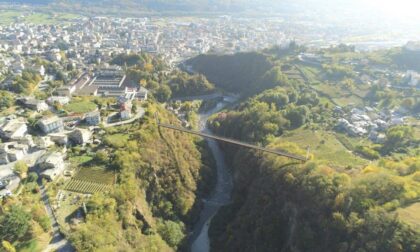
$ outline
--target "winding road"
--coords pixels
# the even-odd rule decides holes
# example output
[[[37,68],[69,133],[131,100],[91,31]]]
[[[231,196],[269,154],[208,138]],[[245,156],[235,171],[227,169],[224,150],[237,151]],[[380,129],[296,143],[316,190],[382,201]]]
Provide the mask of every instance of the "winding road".
[[[75,250],[71,245],[69,241],[65,238],[63,234],[61,234],[58,223],[51,207],[45,187],[41,183],[40,188],[41,198],[45,206],[46,211],[51,222],[52,227],[53,237],[48,246],[42,251],[45,252],[57,251],[60,252],[74,252]]]

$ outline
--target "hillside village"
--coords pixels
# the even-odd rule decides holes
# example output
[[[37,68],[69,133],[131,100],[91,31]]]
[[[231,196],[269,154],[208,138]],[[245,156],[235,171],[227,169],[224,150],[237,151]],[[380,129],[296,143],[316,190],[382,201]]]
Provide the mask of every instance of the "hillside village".
[[[116,18],[108,17],[76,18],[67,24],[44,25],[25,23],[12,23],[8,25],[0,25],[0,89],[9,90],[13,88],[17,77],[22,77],[26,82],[33,81],[24,88],[30,92],[15,97],[18,105],[16,112],[0,118],[0,135],[2,139],[0,153],[1,196],[9,195],[19,186],[19,177],[13,171],[13,167],[16,162],[24,159],[29,166],[42,166],[42,163],[49,163],[40,175],[52,181],[65,170],[65,165],[61,165],[66,155],[66,145],[84,145],[93,141],[92,136],[99,125],[106,127],[121,125],[121,121],[139,119],[145,111],[141,108],[133,108],[132,101],[145,101],[148,97],[148,90],[129,81],[123,67],[108,64],[115,55],[141,52],[159,55],[172,69],[180,62],[193,56],[213,50],[219,52],[237,52],[263,48],[278,43],[287,43],[287,38],[282,32],[275,30],[275,23],[266,23],[262,26],[250,20],[236,20],[226,15],[214,20],[196,20],[192,22],[170,22],[166,19],[158,20],[151,20],[147,18]],[[61,108],[69,105],[74,101],[72,97],[95,97],[114,97],[117,103],[95,108],[87,112],[63,115]],[[35,125],[29,125],[27,114],[32,113],[32,117],[42,114],[50,114],[38,119]],[[40,98],[34,91],[47,93],[48,97]],[[50,153],[54,146],[61,146],[61,150]],[[266,30],[273,30],[270,37],[266,36]],[[104,112],[110,108],[110,113]]]
[[[17,161],[25,160],[29,166],[47,167],[40,170],[40,175],[50,181],[63,174],[65,168],[64,161],[67,145],[85,145],[93,142],[94,131],[100,127],[109,127],[123,124],[139,118],[145,113],[142,107],[133,109],[132,103],[146,101],[148,96],[148,90],[142,87],[137,90],[127,87],[125,83],[126,76],[120,68],[115,67],[98,70],[95,74],[90,75],[85,73],[78,76],[66,86],[56,89],[53,94],[43,101],[29,96],[17,97],[17,103],[20,108],[17,113],[6,116],[0,118],[0,135],[2,139],[0,150],[0,162],[1,180],[4,188],[0,191],[0,196],[9,195],[19,186],[19,178],[13,170],[13,166]],[[72,95],[83,96],[87,95],[91,96],[112,97],[116,100],[116,104],[108,104],[100,109],[96,105],[87,113],[72,113],[64,116],[55,107],[68,105],[72,100]],[[28,120],[21,115],[29,113],[33,118],[47,112],[50,114],[39,117],[35,125],[29,126]],[[113,112],[106,117],[100,115],[109,109]],[[55,146],[64,147],[59,151],[50,151]]]

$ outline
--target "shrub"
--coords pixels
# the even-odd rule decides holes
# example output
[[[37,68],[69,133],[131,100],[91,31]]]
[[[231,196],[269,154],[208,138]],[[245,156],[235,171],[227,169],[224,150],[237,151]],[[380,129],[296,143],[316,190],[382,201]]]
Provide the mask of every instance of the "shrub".
[[[361,155],[366,158],[371,160],[378,159],[380,158],[380,154],[376,151],[370,148],[371,147],[363,146],[358,146],[355,148],[355,152]]]

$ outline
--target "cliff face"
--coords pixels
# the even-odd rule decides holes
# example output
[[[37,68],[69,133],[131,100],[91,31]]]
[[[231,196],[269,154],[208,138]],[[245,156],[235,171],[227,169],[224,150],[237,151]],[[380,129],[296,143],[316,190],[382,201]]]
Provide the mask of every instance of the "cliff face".
[[[200,209],[201,199],[209,190],[214,175],[211,168],[211,159],[206,155],[205,145],[189,135],[159,128],[155,123],[154,112],[158,112],[161,121],[176,125],[180,123],[174,116],[156,104],[150,103],[147,108],[147,112],[141,122],[116,128],[108,128],[106,133],[109,139],[114,141],[106,141],[106,150],[109,155],[110,165],[117,171],[116,184],[112,192],[95,194],[87,204],[88,208],[87,222],[72,229],[71,240],[79,251],[101,251],[109,249],[109,251],[158,251],[181,250],[186,247],[186,238],[192,225],[198,216]],[[101,226],[100,230],[95,230],[95,226]],[[117,144],[118,137],[124,138]]]
[[[212,251],[416,251],[420,244],[417,233],[398,221],[397,218],[380,207],[359,207],[370,200],[357,190],[362,190],[357,181],[352,183],[350,176],[337,172],[330,168],[315,161],[311,161],[304,164],[295,162],[281,157],[242,151],[237,151],[232,157],[232,166],[234,170],[235,189],[233,195],[232,204],[221,209],[211,224],[210,231]],[[294,153],[305,154],[293,144],[287,143],[274,143],[270,147],[279,147]]]

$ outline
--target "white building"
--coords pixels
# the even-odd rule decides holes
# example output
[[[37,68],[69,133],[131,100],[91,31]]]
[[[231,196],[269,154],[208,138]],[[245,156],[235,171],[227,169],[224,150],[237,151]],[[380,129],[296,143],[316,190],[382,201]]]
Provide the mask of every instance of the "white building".
[[[406,74],[406,77],[408,81],[408,85],[414,87],[418,86],[420,83],[420,73],[416,72],[417,71],[408,70]]]
[[[95,111],[93,112],[87,113],[85,116],[85,120],[87,124],[92,125],[99,125],[101,121],[100,111]]]
[[[131,111],[129,109],[125,109],[120,111],[120,116],[122,120],[127,120],[131,118]]]
[[[28,108],[36,111],[39,112],[45,111],[49,109],[48,105],[44,102],[46,101],[39,100],[32,98],[26,98],[22,100],[24,106]]]
[[[15,119],[9,120],[4,123],[4,124],[0,126],[0,136],[1,136],[8,139],[16,139],[24,137],[26,134],[28,129],[24,118],[17,118]]]
[[[51,181],[53,180],[62,174],[65,168],[64,160],[62,154],[57,152],[52,152],[54,153],[50,153],[46,154],[40,158],[37,162],[38,167],[42,170],[41,175],[43,177]]]
[[[52,104],[57,103],[61,105],[65,105],[69,103],[70,102],[70,98],[66,96],[52,96],[48,98],[47,101],[50,105],[54,105]]]
[[[12,162],[20,160],[24,158],[27,153],[28,149],[28,145],[20,144],[16,142],[8,142],[6,143],[0,144],[0,149],[1,163],[3,164],[7,164],[8,162]]]
[[[49,117],[41,119],[38,123],[38,124],[42,131],[46,134],[54,132],[60,132],[64,130],[63,120],[56,116],[51,116],[53,117]]]

